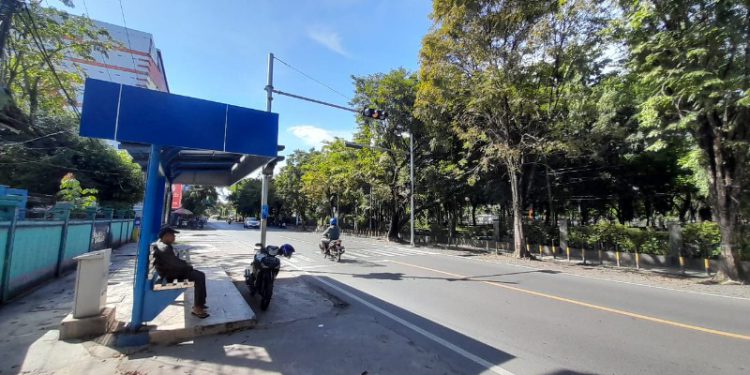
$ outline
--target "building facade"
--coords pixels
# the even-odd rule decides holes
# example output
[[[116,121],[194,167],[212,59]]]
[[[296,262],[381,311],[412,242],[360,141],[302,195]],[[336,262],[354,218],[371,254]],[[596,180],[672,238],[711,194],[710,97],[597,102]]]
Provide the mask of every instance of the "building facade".
[[[170,92],[161,52],[155,45],[152,34],[100,21],[92,20],[96,27],[106,30],[118,46],[106,53],[92,52],[93,59],[87,59],[71,56],[67,57],[64,68],[71,70],[80,69],[86,77],[161,91]],[[79,103],[82,99],[82,87],[77,94]]]

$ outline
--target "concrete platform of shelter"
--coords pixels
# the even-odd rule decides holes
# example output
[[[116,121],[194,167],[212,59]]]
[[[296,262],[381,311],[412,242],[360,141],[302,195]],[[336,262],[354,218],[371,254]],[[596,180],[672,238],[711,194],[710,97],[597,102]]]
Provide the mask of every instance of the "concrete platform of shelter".
[[[254,327],[257,323],[255,313],[246,302],[230,278],[221,267],[197,267],[206,274],[208,312],[210,317],[203,319],[193,316],[191,312],[193,301],[193,288],[187,289],[152,321],[147,323],[142,330],[147,330],[150,343],[163,345],[189,341],[196,337],[223,333]],[[133,300],[133,269],[134,257],[127,253],[115,253],[113,257],[113,268],[110,274],[110,281],[107,300],[108,306],[116,306],[118,333],[126,333],[126,323],[130,320]],[[117,262],[118,258],[126,262]]]
[[[217,267],[199,269],[206,274],[207,300],[210,316],[203,320],[191,314],[193,303],[193,289],[188,289],[151,322],[148,323],[150,342],[154,344],[168,344],[186,341],[198,336],[209,335],[253,327],[257,323],[255,315],[224,270]]]

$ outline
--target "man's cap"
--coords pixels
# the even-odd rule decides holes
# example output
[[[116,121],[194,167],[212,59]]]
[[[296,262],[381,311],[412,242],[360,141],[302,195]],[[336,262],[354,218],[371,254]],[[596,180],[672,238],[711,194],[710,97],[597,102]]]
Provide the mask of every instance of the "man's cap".
[[[169,226],[163,226],[160,230],[158,234],[158,238],[160,238],[166,234],[169,233],[180,233],[180,232]]]

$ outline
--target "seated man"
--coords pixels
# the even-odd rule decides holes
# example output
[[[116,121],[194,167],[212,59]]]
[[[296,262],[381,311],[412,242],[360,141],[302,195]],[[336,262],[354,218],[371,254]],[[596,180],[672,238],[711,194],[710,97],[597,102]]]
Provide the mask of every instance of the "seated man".
[[[202,319],[208,317],[206,302],[206,288],[205,275],[203,272],[195,270],[191,265],[177,256],[172,246],[175,241],[175,235],[178,231],[168,226],[164,226],[158,233],[159,240],[151,244],[150,248],[154,256],[154,265],[157,272],[164,278],[168,280],[182,280],[186,279],[194,282],[194,305],[191,312],[194,315]]]
[[[335,217],[330,220],[330,225],[322,234],[324,238],[321,242],[321,249],[325,252],[323,253],[328,253],[328,247],[331,241],[339,240],[340,236],[340,231],[337,225],[337,220]]]

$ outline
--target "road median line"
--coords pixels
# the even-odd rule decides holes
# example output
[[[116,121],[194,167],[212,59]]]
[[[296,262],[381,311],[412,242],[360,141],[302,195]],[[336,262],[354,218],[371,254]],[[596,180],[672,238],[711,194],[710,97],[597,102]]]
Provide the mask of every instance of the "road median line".
[[[558,301],[568,303],[593,309],[608,312],[633,318],[658,323],[680,328],[712,334],[720,336],[750,341],[750,336],[741,334],[712,329],[673,321],[617,309],[585,302],[549,294],[511,286],[495,282],[482,280],[475,280],[477,281],[492,286]],[[471,277],[435,269],[394,260],[388,262],[410,267],[417,268],[458,278],[471,279]]]

